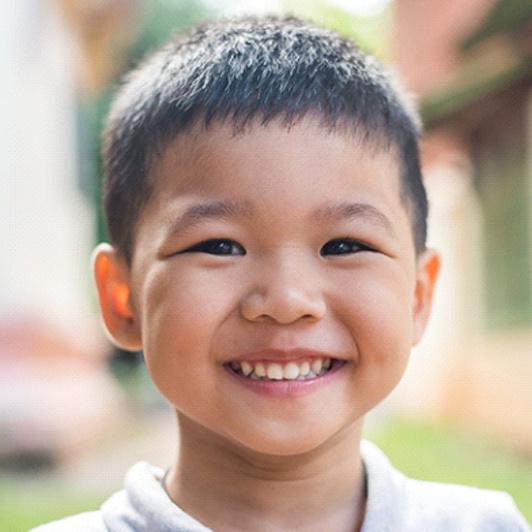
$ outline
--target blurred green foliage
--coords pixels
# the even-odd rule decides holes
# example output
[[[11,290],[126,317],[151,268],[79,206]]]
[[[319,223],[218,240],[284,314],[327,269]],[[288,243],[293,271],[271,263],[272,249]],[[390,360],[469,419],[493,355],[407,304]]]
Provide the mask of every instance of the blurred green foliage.
[[[211,10],[200,0],[143,0],[139,3],[138,22],[139,20],[137,36],[130,50],[131,63],[136,63],[148,52],[156,49],[173,35],[178,33],[213,14]]]
[[[511,452],[504,441],[495,441],[492,437],[482,436],[460,427],[417,421],[396,420],[379,427],[368,428],[366,437],[378,445],[397,468],[410,477],[425,480],[454,483],[507,492],[513,497],[518,507],[528,520],[532,524],[532,455],[525,456]]]
[[[86,494],[81,491],[46,485],[34,485],[29,488],[24,488],[6,484],[4,478],[0,482],[0,530],[7,532],[25,532],[39,525],[70,515],[96,509],[100,506],[107,497],[103,495]]]
[[[296,0],[282,0],[282,7],[284,12],[305,18],[333,29],[343,36],[354,38],[361,47],[384,61],[390,57],[390,40],[392,25],[392,15],[390,6],[372,16],[358,16],[326,0],[310,0],[303,2]]]

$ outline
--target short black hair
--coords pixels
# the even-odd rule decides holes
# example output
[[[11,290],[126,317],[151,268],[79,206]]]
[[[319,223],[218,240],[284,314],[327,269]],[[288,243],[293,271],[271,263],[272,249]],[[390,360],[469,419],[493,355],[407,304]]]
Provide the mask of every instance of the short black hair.
[[[268,17],[217,21],[200,25],[186,34],[175,38],[127,76],[114,101],[104,133],[103,154],[105,171],[104,184],[104,208],[110,241],[129,263],[132,259],[136,223],[154,185],[149,176],[151,168],[162,148],[179,134],[199,123],[207,128],[216,123],[232,123],[236,132],[258,122],[265,125],[274,119],[280,119],[288,128],[307,116],[317,116],[324,128],[333,131],[353,132],[369,144],[384,148],[395,148],[399,157],[402,199],[409,210],[417,254],[425,248],[426,234],[427,200],[420,169],[418,144],[420,132],[418,113],[391,75],[385,72],[376,59],[360,50],[352,41],[341,37],[333,31],[297,19]]]

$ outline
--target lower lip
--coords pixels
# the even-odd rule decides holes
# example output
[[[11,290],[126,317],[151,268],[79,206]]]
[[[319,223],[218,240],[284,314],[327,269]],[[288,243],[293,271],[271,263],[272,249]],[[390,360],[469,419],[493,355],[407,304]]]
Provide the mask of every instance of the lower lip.
[[[345,366],[345,362],[337,360],[333,362],[329,371],[321,376],[306,380],[262,380],[250,379],[236,373],[227,365],[223,367],[229,374],[233,378],[241,384],[256,393],[267,396],[274,397],[299,397],[313,392],[320,387],[326,385],[333,379],[337,377],[339,371]]]

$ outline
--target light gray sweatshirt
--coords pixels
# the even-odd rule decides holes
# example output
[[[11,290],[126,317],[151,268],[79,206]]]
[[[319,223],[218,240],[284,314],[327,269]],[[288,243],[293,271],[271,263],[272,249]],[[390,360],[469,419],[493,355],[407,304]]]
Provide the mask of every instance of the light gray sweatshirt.
[[[363,441],[360,447],[367,477],[368,498],[362,532],[532,532],[524,518],[519,512],[510,496],[504,493],[454,485],[414,480],[408,478],[394,468],[384,454],[371,443]],[[210,530],[190,516],[172,502],[161,485],[162,470],[142,461],[134,465],[127,473],[123,490],[111,496],[99,510],[80,514],[38,527],[33,532],[205,532]]]

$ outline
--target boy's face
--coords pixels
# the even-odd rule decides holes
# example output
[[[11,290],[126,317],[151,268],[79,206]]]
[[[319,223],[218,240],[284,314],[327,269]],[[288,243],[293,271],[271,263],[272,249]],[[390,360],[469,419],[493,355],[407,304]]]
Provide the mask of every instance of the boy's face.
[[[117,343],[129,349],[144,349],[147,367],[156,385],[184,419],[221,440],[266,453],[284,455],[311,450],[354,426],[396,386],[405,369],[411,347],[420,338],[428,317],[439,259],[430,251],[416,258],[409,216],[400,198],[399,167],[395,154],[369,149],[357,139],[344,134],[329,134],[307,119],[288,130],[279,125],[257,126],[236,137],[225,125],[181,136],[166,147],[153,173],[157,187],[139,219],[131,268],[109,247],[101,247],[95,256],[96,274],[104,319]]]

